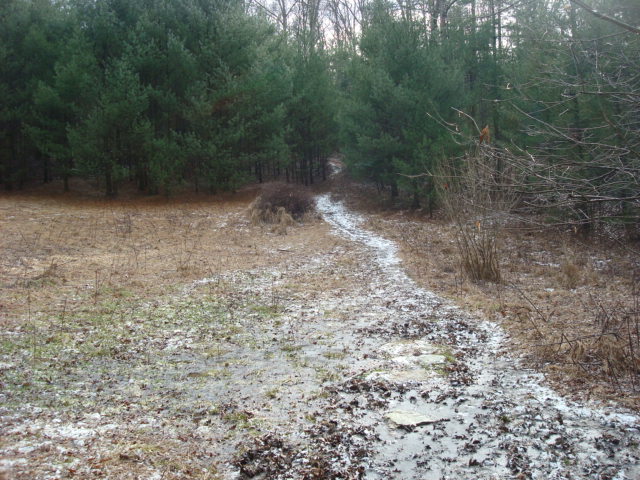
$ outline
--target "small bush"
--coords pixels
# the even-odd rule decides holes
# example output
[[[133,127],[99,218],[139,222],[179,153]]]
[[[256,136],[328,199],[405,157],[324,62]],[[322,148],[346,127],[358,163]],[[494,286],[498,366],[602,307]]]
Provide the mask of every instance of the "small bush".
[[[301,221],[315,210],[315,202],[311,193],[303,188],[297,186],[281,183],[272,183],[264,186],[262,192],[250,206],[250,213],[252,224],[269,224],[274,226],[274,230],[282,234],[286,234],[287,227],[293,225],[297,221]]]
[[[560,271],[560,283],[566,288],[570,289],[574,289],[580,284],[582,277],[581,272],[581,268],[574,262],[570,261],[566,261],[562,263]]]
[[[309,191],[295,185],[291,185],[284,183],[271,183],[263,187],[261,195],[257,198],[255,206],[258,210],[269,211],[275,213],[281,208],[296,220],[302,220],[303,216],[312,211],[315,207],[313,197]]]
[[[501,282],[501,275],[499,263],[499,255],[497,245],[497,234],[493,231],[475,231],[469,228],[460,228],[456,237],[458,248],[461,258],[463,269],[473,281],[487,281],[497,283]]]
[[[499,238],[504,224],[509,220],[511,210],[516,203],[517,197],[511,186],[510,173],[504,169],[499,175],[495,168],[496,161],[493,150],[484,150],[473,155],[468,155],[457,163],[441,164],[435,174],[439,197],[446,213],[456,228],[456,240],[462,268],[467,275],[475,282],[485,281],[497,283],[501,282]]]

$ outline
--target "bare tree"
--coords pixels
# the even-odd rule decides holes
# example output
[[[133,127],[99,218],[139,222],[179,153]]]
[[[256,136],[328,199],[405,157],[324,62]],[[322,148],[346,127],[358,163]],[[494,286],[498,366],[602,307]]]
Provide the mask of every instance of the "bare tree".
[[[325,13],[330,23],[331,33],[329,37],[336,46],[344,47],[355,48],[357,41],[358,35],[361,29],[364,9],[366,4],[365,0],[327,0],[325,4]]]
[[[273,0],[269,2],[266,0],[250,0],[253,9],[264,14],[274,22],[285,36],[289,33],[292,20],[299,3],[299,0]]]

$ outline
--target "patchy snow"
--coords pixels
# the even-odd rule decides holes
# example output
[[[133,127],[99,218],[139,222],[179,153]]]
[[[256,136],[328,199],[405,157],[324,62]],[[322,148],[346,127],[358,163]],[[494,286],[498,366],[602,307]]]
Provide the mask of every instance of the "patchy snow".
[[[68,425],[61,425],[57,427],[46,425],[42,431],[42,433],[45,437],[54,439],[57,438],[65,438],[76,441],[82,442],[87,439],[93,437],[96,433],[96,431],[90,428],[84,428],[84,426]]]
[[[542,262],[538,261],[534,261],[533,264],[536,265],[546,267],[559,268],[560,266],[560,264],[556,263]]]
[[[329,193],[317,197],[316,205],[318,210],[322,213],[324,219],[334,226],[337,231],[351,240],[361,243],[369,247],[374,254],[376,259],[381,267],[385,268],[385,274],[388,276],[397,276],[403,281],[408,281],[409,279],[399,267],[400,263],[397,246],[391,241],[364,229],[359,226],[365,221],[361,216],[347,210],[343,203],[331,201]]]
[[[9,471],[15,468],[16,466],[27,465],[27,459],[23,458],[15,458],[13,459],[0,459],[0,472]]]
[[[300,247],[277,267],[228,271],[191,283],[177,292],[137,305],[121,315],[110,315],[102,331],[94,324],[68,332],[62,328],[64,342],[52,358],[25,363],[31,357],[22,353],[1,358],[4,364],[16,365],[0,372],[10,380],[22,369],[34,377],[38,367],[52,366],[33,388],[23,379],[2,392],[13,402],[0,405],[0,436],[11,438],[0,447],[0,472],[20,478],[197,478],[201,471],[225,479],[239,478],[300,479],[314,469],[317,478],[422,479],[627,479],[640,478],[638,445],[639,421],[636,415],[613,408],[594,408],[565,400],[545,385],[542,375],[522,368],[501,350],[505,333],[496,325],[468,315],[440,297],[419,287],[403,270],[396,244],[363,228],[365,217],[355,214],[326,194],[318,198],[318,208],[336,235],[321,252]],[[409,420],[400,427],[388,420],[389,412],[421,414],[435,422]]]
[[[517,361],[500,352],[505,335],[497,325],[467,315],[430,292],[420,289],[402,270],[396,247],[392,242],[362,228],[364,219],[327,195],[318,196],[317,208],[339,235],[365,248],[376,263],[374,267],[359,264],[371,292],[365,309],[379,312],[381,300],[385,302],[385,320],[368,329],[370,336],[399,335],[406,340],[383,343],[378,349],[393,358],[391,362],[381,362],[371,378],[384,378],[404,383],[401,388],[410,391],[389,403],[392,409],[428,412],[443,421],[432,427],[417,427],[407,433],[399,433],[380,420],[380,413],[366,412],[354,420],[374,427],[381,441],[373,448],[366,478],[436,479],[447,478],[538,478],[543,479],[640,478],[640,454],[637,441],[640,419],[636,415],[583,405],[568,401],[546,386],[541,375],[521,368]],[[445,377],[421,374],[415,369],[406,370],[408,364],[418,364],[422,356],[437,355],[431,345],[445,346],[456,359],[450,366],[445,363]],[[347,390],[341,393],[346,403],[358,399]]]

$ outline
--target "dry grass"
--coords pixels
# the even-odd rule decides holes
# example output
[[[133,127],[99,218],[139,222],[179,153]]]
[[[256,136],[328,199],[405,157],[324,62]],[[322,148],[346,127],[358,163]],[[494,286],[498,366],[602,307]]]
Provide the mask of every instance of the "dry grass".
[[[640,310],[638,306],[638,279],[633,280],[631,274],[637,266],[633,255],[603,246],[574,244],[574,252],[579,252],[582,260],[568,257],[560,235],[541,232],[508,231],[502,233],[501,240],[505,254],[502,263],[503,278],[501,283],[474,282],[461,270],[456,257],[456,229],[445,221],[421,221],[406,214],[393,214],[378,223],[378,229],[399,242],[405,264],[413,277],[428,288],[448,297],[469,310],[480,313],[504,325],[510,338],[510,344],[515,353],[524,356],[531,365],[544,371],[565,393],[582,398],[594,397],[620,400],[636,408],[640,407],[640,361]],[[573,239],[567,234],[566,241]]]
[[[543,371],[559,390],[578,399],[617,400],[633,408],[640,408],[640,299],[638,275],[640,268],[637,257],[629,251],[614,245],[582,242],[573,232],[525,229],[515,225],[507,225],[500,231],[500,283],[473,280],[464,268],[459,249],[459,225],[440,216],[430,219],[421,211],[402,210],[376,198],[375,191],[362,185],[352,186],[346,178],[336,184],[352,207],[372,214],[369,227],[398,242],[405,267],[413,278],[426,288],[451,299],[467,310],[480,314],[501,324],[508,334],[510,349],[532,367]]]
[[[271,232],[286,235],[290,226],[296,225],[297,221],[303,222],[312,220],[315,209],[314,200],[312,194],[309,190],[299,186],[277,182],[263,184],[260,193],[249,207],[249,213],[252,225],[268,225]]]
[[[44,315],[80,309],[88,302],[95,304],[104,298],[134,297],[151,298],[180,288],[191,281],[232,270],[249,269],[286,263],[293,251],[308,247],[321,251],[326,247],[326,226],[317,222],[291,229],[287,238],[272,234],[252,225],[246,213],[249,204],[255,199],[256,189],[248,189],[235,195],[210,196],[204,195],[184,195],[170,199],[155,197],[137,197],[112,201],[80,194],[53,195],[45,191],[0,196],[0,322],[5,325],[21,321],[28,310]]]
[[[21,442],[31,442],[30,432],[13,427],[12,422],[83,424],[83,413],[100,412],[101,420],[92,420],[94,426],[112,417],[120,427],[80,445],[60,434],[53,442],[60,448],[40,448],[23,454],[29,463],[17,465],[15,478],[41,478],[60,464],[60,476],[127,478],[151,478],[151,471],[162,471],[162,478],[219,478],[213,465],[237,444],[236,438],[248,432],[234,425],[227,433],[194,435],[193,429],[203,425],[190,419],[212,404],[194,396],[180,397],[193,380],[164,371],[182,367],[187,376],[193,373],[189,364],[177,368],[165,350],[171,339],[189,340],[195,330],[203,348],[187,346],[184,355],[198,362],[214,362],[232,342],[257,342],[263,322],[290,296],[308,290],[301,284],[272,287],[261,298],[270,302],[260,305],[241,283],[265,272],[284,275],[294,266],[334,251],[344,242],[329,233],[329,226],[320,222],[297,223],[284,237],[261,227],[252,225],[247,210],[258,189],[247,189],[235,195],[182,195],[170,198],[132,196],[113,201],[81,193],[59,195],[46,191],[0,195],[0,381],[5,419],[1,448],[15,452]],[[139,426],[155,415],[168,420],[166,427],[151,430]],[[226,429],[230,419],[211,413],[211,424]],[[223,376],[230,372],[226,363],[208,371]],[[206,277],[220,280],[203,283],[192,295],[195,282]],[[31,418],[31,404],[47,407]],[[326,288],[328,282],[316,279],[312,289]],[[0,478],[4,478],[6,465],[0,465]]]

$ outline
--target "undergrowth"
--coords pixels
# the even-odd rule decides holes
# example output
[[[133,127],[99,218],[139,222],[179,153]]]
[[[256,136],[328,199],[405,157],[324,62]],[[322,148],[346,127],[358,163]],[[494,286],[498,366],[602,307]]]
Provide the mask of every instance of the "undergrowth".
[[[468,154],[458,166],[441,165],[436,173],[437,187],[444,210],[452,223],[456,228],[456,243],[462,269],[473,282],[485,281],[499,283],[502,279],[500,260],[499,238],[516,199],[513,190],[498,183],[495,178],[495,169],[490,155],[480,150],[474,154]],[[508,177],[508,172],[502,172],[503,177]]]
[[[314,212],[315,206],[313,196],[310,192],[298,186],[277,182],[267,184],[263,187],[262,192],[250,206],[249,210],[251,221],[254,225],[263,224],[268,224],[273,226],[275,231],[282,234],[286,234],[287,227],[294,225],[297,221],[302,221]]]

